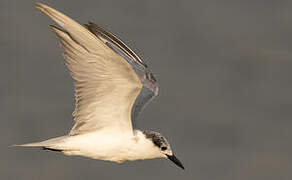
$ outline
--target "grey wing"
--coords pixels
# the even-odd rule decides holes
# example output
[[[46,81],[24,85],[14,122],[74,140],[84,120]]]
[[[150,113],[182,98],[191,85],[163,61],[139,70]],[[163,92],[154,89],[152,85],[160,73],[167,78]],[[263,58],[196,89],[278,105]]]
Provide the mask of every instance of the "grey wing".
[[[143,85],[142,89],[139,94],[132,108],[131,117],[134,123],[140,113],[151,100],[155,98],[158,94],[158,84],[156,79],[153,74],[149,69],[147,65],[142,61],[140,57],[133,52],[130,48],[112,33],[93,23],[89,21],[89,24],[85,25],[88,29],[90,31],[94,34],[100,39],[109,47],[126,60],[132,67],[135,71],[141,81]]]
[[[131,111],[137,97],[143,86],[138,76],[129,63],[111,49],[101,40],[85,28],[67,16],[56,10],[43,4],[39,3],[35,7],[48,16],[61,26],[61,29],[51,26],[56,33],[60,41],[61,46],[63,50],[63,54],[66,60],[66,64],[74,81],[76,104],[75,110],[73,114],[75,123],[71,130],[70,135],[80,134],[97,131],[101,129],[108,129],[125,133],[132,133]]]

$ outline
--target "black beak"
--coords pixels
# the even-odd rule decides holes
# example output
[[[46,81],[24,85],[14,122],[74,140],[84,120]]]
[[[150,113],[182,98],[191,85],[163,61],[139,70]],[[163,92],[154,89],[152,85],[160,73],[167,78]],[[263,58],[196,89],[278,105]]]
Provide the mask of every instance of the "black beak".
[[[173,162],[178,166],[183,169],[185,169],[181,162],[179,162],[181,161],[177,159],[176,156],[172,155],[166,155],[170,161],[171,160]]]

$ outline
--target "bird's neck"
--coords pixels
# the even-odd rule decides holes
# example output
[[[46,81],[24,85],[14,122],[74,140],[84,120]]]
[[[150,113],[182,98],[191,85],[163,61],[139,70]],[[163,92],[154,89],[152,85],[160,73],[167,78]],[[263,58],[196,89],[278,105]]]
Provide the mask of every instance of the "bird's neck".
[[[140,160],[147,159],[160,158],[162,155],[157,147],[155,147],[152,141],[147,138],[146,137],[142,130],[134,130],[133,137],[131,145],[128,150],[130,151],[128,151],[131,157],[132,156],[133,156],[134,159],[132,160],[142,159]],[[129,157],[130,160],[132,158],[130,157]]]

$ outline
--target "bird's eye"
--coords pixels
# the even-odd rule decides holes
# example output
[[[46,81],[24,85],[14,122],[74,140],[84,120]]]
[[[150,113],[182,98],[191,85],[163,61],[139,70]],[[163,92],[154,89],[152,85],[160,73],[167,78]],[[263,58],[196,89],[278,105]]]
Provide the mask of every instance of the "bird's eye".
[[[156,82],[157,81],[153,74],[151,73],[150,72],[150,77],[152,81]]]
[[[162,149],[160,150],[164,151],[168,148],[164,146],[160,148]]]

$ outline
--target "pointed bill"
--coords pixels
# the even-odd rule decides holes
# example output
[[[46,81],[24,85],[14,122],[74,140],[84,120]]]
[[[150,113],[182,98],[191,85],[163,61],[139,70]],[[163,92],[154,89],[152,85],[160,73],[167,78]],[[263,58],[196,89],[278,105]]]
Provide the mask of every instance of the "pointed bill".
[[[167,155],[168,159],[170,160],[178,166],[183,169],[185,169],[183,165],[179,159],[174,155]]]

